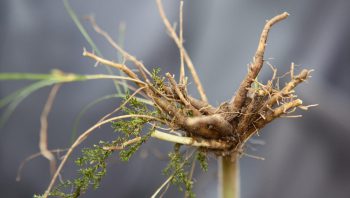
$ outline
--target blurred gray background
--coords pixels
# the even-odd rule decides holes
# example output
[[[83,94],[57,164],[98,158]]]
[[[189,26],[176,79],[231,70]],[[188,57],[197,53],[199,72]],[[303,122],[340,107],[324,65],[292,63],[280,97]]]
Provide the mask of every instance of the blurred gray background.
[[[196,66],[210,101],[214,105],[230,99],[246,72],[246,66],[251,60],[256,48],[261,30],[266,20],[284,11],[289,12],[292,16],[272,28],[265,57],[283,73],[288,70],[291,61],[306,68],[315,69],[312,79],[298,89],[299,96],[307,104],[319,103],[319,107],[303,113],[303,119],[281,119],[265,128],[256,139],[266,141],[266,146],[253,146],[256,150],[248,149],[247,153],[265,157],[265,161],[242,157],[241,164],[242,198],[270,198],[281,197],[294,198],[327,197],[347,198],[350,194],[350,124],[349,120],[350,102],[349,64],[350,60],[350,0],[304,0],[284,1],[262,0],[222,0],[216,1],[186,0],[184,6],[184,29],[185,45]],[[95,68],[93,62],[81,56],[83,47],[90,48],[64,9],[62,1],[34,0],[1,0],[0,5],[0,72],[27,72],[46,73],[55,68],[68,72],[91,74],[106,71],[102,66]],[[87,15],[93,14],[100,25],[114,37],[118,39],[118,27],[121,22],[126,22],[125,49],[143,61],[148,68],[159,67],[178,75],[179,57],[177,49],[166,33],[153,0],[140,1],[102,0],[70,0],[80,19]],[[29,162],[23,169],[21,182],[15,182],[17,170],[22,160],[38,151],[39,118],[50,88],[45,88],[33,94],[20,105],[0,133],[0,192],[2,197],[28,197],[44,191],[49,181],[49,167],[46,159],[38,158]],[[166,178],[161,172],[166,164],[165,156],[172,146],[153,139],[127,163],[120,163],[114,156],[108,168],[108,174],[98,190],[89,192],[81,197],[149,197]],[[81,109],[96,98],[114,92],[113,84],[107,80],[64,85],[59,92],[49,119],[49,148],[65,148],[69,146],[73,121]],[[208,174],[197,170],[195,188],[198,197],[217,197],[216,162],[211,158]],[[79,133],[89,127],[118,104],[118,100],[110,100],[93,108],[84,116],[79,128]],[[117,60],[116,53],[100,36],[93,32],[89,24],[83,22],[106,57]],[[178,20],[179,1],[165,0],[164,4],[169,18],[174,22]],[[0,86],[1,98],[30,82],[2,82]],[[109,126],[96,131],[85,144],[90,145],[100,138],[108,138],[111,131]],[[75,167],[71,161],[63,171],[64,178],[74,175]],[[259,78],[266,81],[271,75],[271,71],[266,66]],[[182,197],[174,187],[164,197]],[[192,82],[191,92],[198,97]],[[148,154],[145,159],[139,153]]]

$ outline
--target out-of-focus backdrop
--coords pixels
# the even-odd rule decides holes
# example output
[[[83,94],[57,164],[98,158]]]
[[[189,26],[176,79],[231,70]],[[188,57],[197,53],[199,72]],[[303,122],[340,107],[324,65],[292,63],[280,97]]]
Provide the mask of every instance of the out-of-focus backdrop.
[[[291,13],[289,18],[273,27],[267,46],[266,59],[278,68],[280,73],[288,71],[291,62],[315,70],[311,79],[297,90],[305,104],[319,103],[318,107],[302,113],[302,119],[280,119],[262,130],[256,139],[266,141],[264,146],[253,145],[247,152],[267,159],[263,161],[245,157],[241,159],[242,198],[269,198],[273,197],[294,198],[327,197],[348,198],[350,193],[350,84],[348,78],[350,74],[350,2],[345,0],[306,0],[283,1],[261,0],[252,1],[234,0],[209,1],[197,0],[186,0],[184,4],[184,29],[185,45],[193,59],[211,103],[216,105],[231,98],[247,70],[246,66],[251,60],[257,46],[259,35],[266,20],[284,11]],[[1,0],[0,5],[0,72],[25,72],[46,73],[55,68],[68,72],[91,74],[105,72],[103,66],[95,67],[93,62],[81,56],[83,47],[91,49],[65,11],[62,1],[26,0]],[[172,40],[168,37],[153,0],[139,1],[103,0],[70,0],[71,4],[81,19],[86,15],[94,15],[99,25],[109,32],[114,38],[118,39],[118,27],[120,23],[126,23],[125,49],[143,61],[148,68],[159,67],[178,75],[179,61],[178,52]],[[46,88],[33,94],[22,103],[0,132],[0,192],[2,197],[28,197],[44,191],[50,179],[48,162],[41,157],[27,163],[22,172],[20,182],[15,181],[18,167],[26,157],[38,151],[39,118],[50,88]],[[160,171],[166,166],[166,153],[171,149],[171,145],[152,140],[126,164],[112,158],[108,168],[108,174],[98,190],[89,192],[82,197],[149,197],[166,178]],[[101,96],[113,93],[113,84],[107,80],[64,85],[59,92],[49,118],[49,149],[69,147],[73,121],[81,109],[88,103]],[[216,162],[211,158],[208,173],[203,174],[198,170],[196,176],[195,190],[198,197],[217,197]],[[118,105],[118,100],[110,100],[91,109],[83,118],[79,128],[80,133]],[[116,52],[107,42],[94,32],[88,23],[83,23],[106,57],[117,60]],[[30,82],[3,81],[0,85],[1,98]],[[174,22],[178,21],[179,1],[164,0],[168,17]],[[90,145],[100,138],[107,138],[111,131],[110,126],[99,130],[89,138],[86,145]],[[75,167],[71,161],[64,170],[63,177],[74,175]],[[259,78],[266,81],[271,75],[271,71],[266,66]],[[181,197],[176,189],[172,187],[166,197]],[[192,82],[191,92],[198,97]]]

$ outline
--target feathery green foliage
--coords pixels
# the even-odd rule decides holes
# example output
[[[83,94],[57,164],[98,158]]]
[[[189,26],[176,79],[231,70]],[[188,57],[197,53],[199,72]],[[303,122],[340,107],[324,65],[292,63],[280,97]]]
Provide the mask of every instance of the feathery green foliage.
[[[139,137],[142,131],[144,130],[145,126],[151,120],[148,118],[134,117],[127,120],[120,120],[112,123],[112,127],[115,131],[119,133],[119,137],[116,141],[120,144],[134,138]],[[123,102],[128,101],[126,105],[122,107],[123,113],[130,115],[135,114],[148,115],[154,117],[159,117],[159,113],[157,109],[150,110],[145,103],[141,101],[134,97],[130,98],[130,95],[127,93]],[[120,154],[120,159],[123,161],[128,161],[132,155],[136,152],[141,145],[143,143],[149,138],[152,132],[154,127],[152,127],[146,135],[142,137],[138,143],[132,145],[128,148],[121,151]]]
[[[98,145],[95,145],[91,148],[84,148],[82,151],[82,156],[75,161],[77,166],[79,167],[78,174],[78,178],[66,181],[57,186],[50,194],[51,196],[55,196],[71,198],[77,197],[85,192],[91,185],[94,189],[98,188],[103,177],[107,171],[107,160],[112,154],[114,151],[106,148],[114,147],[122,144],[129,140],[137,137],[141,137],[140,140],[131,145],[127,146],[121,150],[119,154],[122,161],[128,161],[133,154],[139,149],[142,144],[148,140],[154,130],[154,126],[148,129],[150,130],[143,135],[141,134],[146,128],[143,126],[151,120],[144,118],[138,118],[136,117],[129,120],[122,120],[112,123],[112,127],[118,133],[118,137],[114,140],[110,142],[100,141]],[[123,100],[129,102],[122,108],[125,114],[140,114],[153,116],[157,116],[158,111],[154,110],[149,110],[144,101],[140,101],[136,98],[130,98],[128,92]],[[65,189],[74,189],[70,192],[65,192]]]
[[[163,171],[164,174],[171,176],[171,178],[170,182],[175,185],[178,186],[179,191],[183,192],[185,186],[185,191],[189,196],[190,198],[195,197],[195,195],[192,189],[193,189],[193,183],[192,178],[189,177],[189,171],[185,170],[188,169],[190,164],[188,159],[185,158],[183,153],[180,152],[180,149],[181,145],[179,144],[175,144],[174,147],[174,151],[168,154],[170,161],[167,166]]]
[[[196,158],[199,163],[202,170],[206,172],[207,170],[208,172],[208,166],[207,157],[205,152],[199,149],[199,150],[196,155]]]
[[[161,70],[160,68],[156,68],[152,70],[151,76],[153,80],[153,86],[161,92],[165,91],[163,89],[165,77],[160,76],[160,72]]]
[[[105,175],[107,171],[107,164],[106,162],[113,152],[109,150],[104,149],[104,147],[115,146],[116,144],[115,142],[111,143],[103,141],[100,141],[98,145],[94,145],[92,148],[86,148],[82,149],[82,156],[78,158],[75,162],[79,168],[78,173],[78,178],[74,179],[73,181],[69,180],[65,181],[57,186],[53,190],[50,194],[50,196],[64,197],[69,198],[73,198],[77,197],[86,192],[86,191],[91,185],[94,189],[98,188],[102,179]],[[65,192],[64,189],[73,189],[69,192]]]

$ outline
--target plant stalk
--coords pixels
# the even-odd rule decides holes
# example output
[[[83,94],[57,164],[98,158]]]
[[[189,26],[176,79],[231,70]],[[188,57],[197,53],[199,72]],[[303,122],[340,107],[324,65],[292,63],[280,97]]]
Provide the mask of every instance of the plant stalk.
[[[219,160],[219,184],[218,188],[219,192],[219,198],[240,198],[240,180],[239,167],[239,163],[238,156],[233,157],[229,156],[225,157],[221,157]]]

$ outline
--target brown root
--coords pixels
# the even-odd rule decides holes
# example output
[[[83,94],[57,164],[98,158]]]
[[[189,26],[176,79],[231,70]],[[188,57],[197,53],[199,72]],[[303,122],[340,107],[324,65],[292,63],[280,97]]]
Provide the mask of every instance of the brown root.
[[[241,150],[245,142],[260,129],[275,119],[290,113],[297,107],[301,106],[302,102],[294,93],[294,88],[299,84],[305,81],[310,75],[310,70],[303,69],[299,74],[294,76],[294,62],[289,73],[292,79],[280,91],[275,84],[277,71],[273,66],[268,63],[273,71],[273,77],[265,84],[257,81],[256,78],[260,72],[264,62],[264,55],[268,34],[272,26],[278,22],[288,17],[288,13],[285,12],[267,21],[265,26],[261,34],[257,50],[246,76],[242,82],[236,94],[229,103],[226,102],[215,108],[207,102],[201,86],[196,85],[203,98],[199,99],[194,98],[187,94],[187,89],[185,81],[184,71],[181,71],[179,84],[177,83],[173,75],[169,73],[165,75],[168,82],[165,82],[159,87],[145,77],[143,82],[134,72],[125,65],[120,64],[107,60],[85,51],[83,55],[93,59],[96,61],[118,69],[122,71],[131,78],[135,79],[136,85],[141,88],[144,93],[165,116],[161,118],[172,130],[182,130],[186,137],[197,138],[210,141],[225,142],[225,145],[231,145],[220,151],[216,150],[215,153],[223,155]],[[182,37],[180,40],[174,29],[170,28],[168,20],[160,7],[161,15],[168,30],[172,38],[178,46],[186,61],[186,53],[182,45]],[[125,51],[116,47],[120,51],[127,56],[133,58],[133,62],[138,63],[142,63]],[[99,32],[105,33],[94,22],[94,27]],[[137,69],[146,71],[143,66]],[[114,43],[108,36],[109,43]],[[195,72],[191,75],[197,77]],[[183,69],[183,62],[180,67]]]

